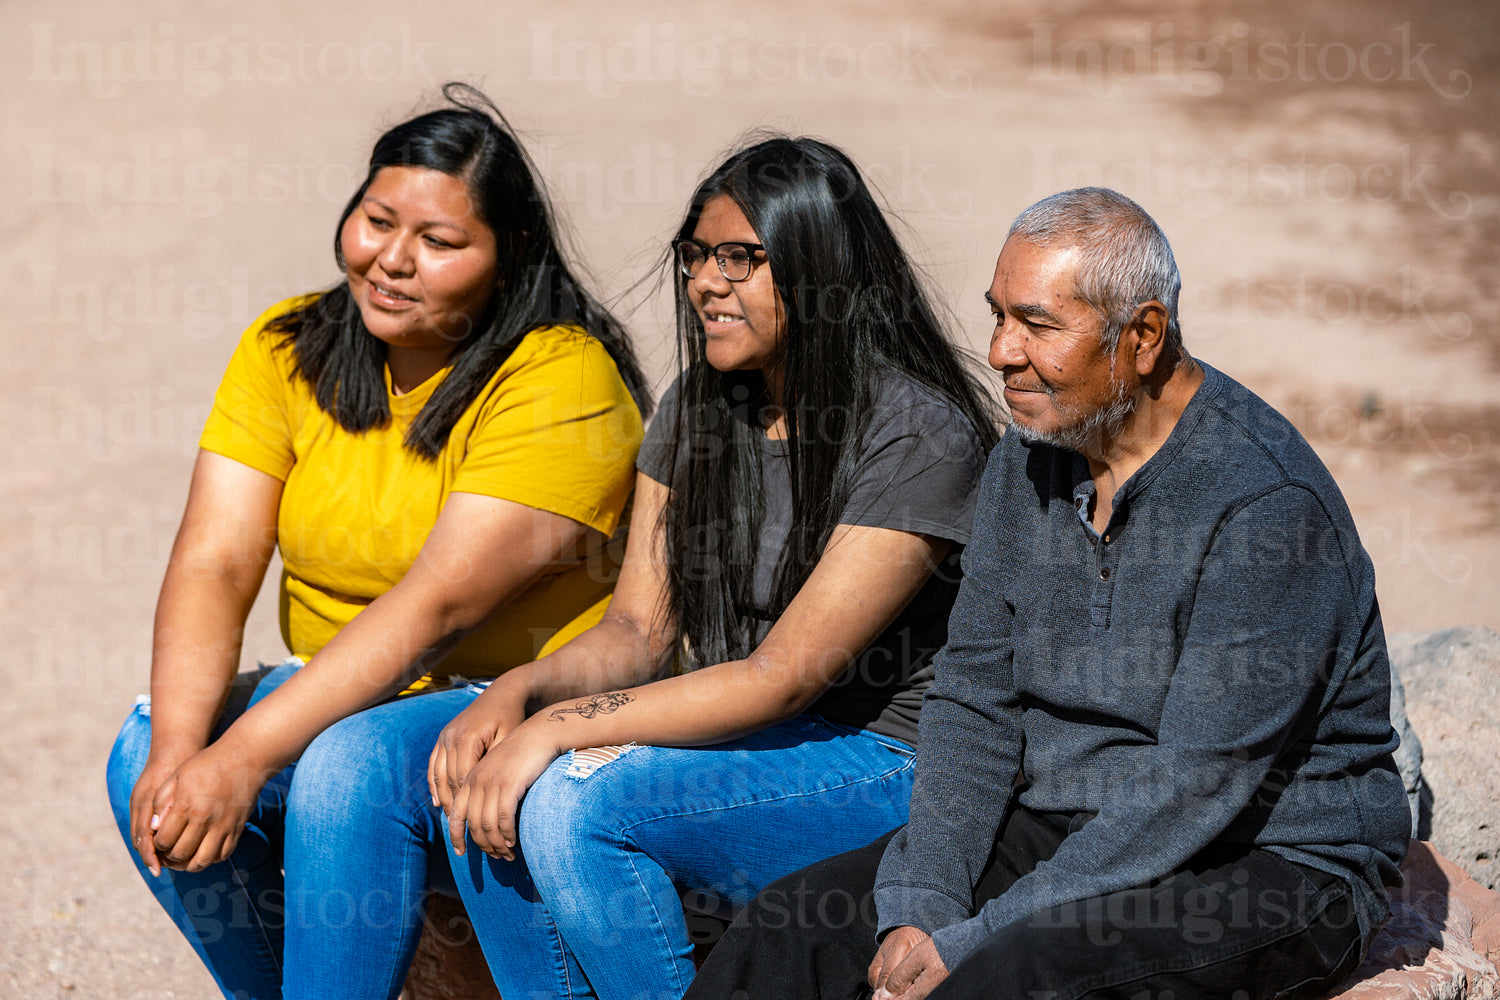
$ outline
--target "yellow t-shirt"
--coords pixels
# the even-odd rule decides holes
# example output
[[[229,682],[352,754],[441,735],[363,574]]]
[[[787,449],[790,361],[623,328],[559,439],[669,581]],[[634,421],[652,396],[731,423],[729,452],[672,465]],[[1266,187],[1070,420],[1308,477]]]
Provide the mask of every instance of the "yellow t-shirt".
[[[284,481],[276,529],[283,565],[279,612],[283,637],[292,653],[309,659],[364,607],[403,579],[452,491],[492,496],[570,517],[610,538],[621,525],[642,433],[641,416],[605,347],[577,328],[553,326],[530,331],[456,423],[442,452],[433,461],[414,454],[402,444],[409,426],[450,370],[446,368],[407,394],[395,395],[385,374],[391,421],[357,435],[344,429],[317,405],[311,385],[294,374],[294,355],[283,335],[266,331],[270,320],[314,298],[305,296],[284,301],[266,312],[245,332],[230,362],[199,445]],[[480,630],[466,637],[436,669],[438,676],[491,677],[550,650],[600,620],[612,589],[621,547],[592,536],[588,556],[551,570]]]

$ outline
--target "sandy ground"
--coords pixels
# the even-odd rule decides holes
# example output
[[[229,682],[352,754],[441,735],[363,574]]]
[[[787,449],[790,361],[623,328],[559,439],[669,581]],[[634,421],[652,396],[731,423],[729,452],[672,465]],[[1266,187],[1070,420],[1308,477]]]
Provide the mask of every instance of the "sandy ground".
[[[0,318],[0,342],[19,362],[3,413],[4,580],[0,582],[4,697],[0,701],[0,839],[10,870],[0,878],[0,995],[7,997],[211,997],[212,983],[134,878],[107,814],[100,772],[118,723],[149,674],[149,619],[205,411],[238,332],[266,304],[334,280],[331,232],[376,134],[428,102],[442,79],[481,81],[525,134],[602,288],[621,296],[647,273],[699,173],[748,126],[769,126],[830,137],[859,158],[902,220],[970,346],[981,349],[989,332],[982,296],[1008,220],[1037,197],[1080,183],[1109,183],[1142,201],[1173,239],[1184,277],[1183,326],[1191,350],[1280,405],[1309,436],[1341,482],[1376,565],[1386,626],[1395,632],[1471,622],[1500,626],[1499,278],[1500,152],[1496,14],[1485,0],[1427,4],[1420,13],[1393,2],[1068,4],[756,2],[715,24],[683,4],[461,2],[197,4],[9,1],[0,10],[7,208],[0,258],[18,293]],[[671,357],[659,301],[637,293],[632,325],[658,375]],[[248,631],[246,658],[281,653],[268,601],[260,602]]]

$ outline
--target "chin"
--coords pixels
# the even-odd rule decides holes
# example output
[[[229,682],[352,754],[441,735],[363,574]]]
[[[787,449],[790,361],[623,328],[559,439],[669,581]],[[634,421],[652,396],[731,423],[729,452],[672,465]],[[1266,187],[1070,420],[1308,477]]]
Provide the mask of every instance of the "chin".
[[[731,355],[727,356],[725,352],[717,351],[710,345],[705,349],[704,358],[711,367],[722,373],[744,369],[751,366],[747,365],[743,358]]]
[[[391,324],[387,318],[378,314],[374,316],[362,309],[361,318],[366,329],[371,335],[384,342],[400,344],[408,333],[404,327]]]

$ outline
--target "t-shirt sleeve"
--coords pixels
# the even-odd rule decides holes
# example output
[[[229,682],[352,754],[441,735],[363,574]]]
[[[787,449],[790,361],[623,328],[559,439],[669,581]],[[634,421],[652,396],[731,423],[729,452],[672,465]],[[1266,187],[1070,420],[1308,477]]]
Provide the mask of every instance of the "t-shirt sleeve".
[[[287,300],[266,311],[245,331],[226,369],[200,440],[200,447],[240,462],[285,482],[294,462],[292,404],[293,359],[290,350],[281,347],[281,334],[266,329],[272,321],[308,301],[307,296]]]
[[[673,478],[673,465],[676,450],[674,446],[674,431],[678,417],[678,407],[685,374],[676,378],[660,400],[650,425],[647,429],[636,464],[637,469],[653,480],[664,485],[670,485]]]
[[[597,340],[579,331],[546,327],[529,333],[485,398],[452,490],[501,498],[562,515],[609,535],[617,527],[632,484],[631,470],[641,443],[642,423],[638,410],[608,351]]]
[[[875,416],[865,436],[867,441],[840,523],[892,529],[929,535],[964,544],[969,540],[976,495],[986,458],[980,439],[966,417],[948,402],[906,383],[897,383],[876,406]]]

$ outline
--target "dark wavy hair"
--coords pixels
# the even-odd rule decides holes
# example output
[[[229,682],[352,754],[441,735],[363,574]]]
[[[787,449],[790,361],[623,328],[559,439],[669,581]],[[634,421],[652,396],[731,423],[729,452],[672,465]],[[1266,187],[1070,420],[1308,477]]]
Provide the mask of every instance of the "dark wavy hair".
[[[422,456],[435,459],[445,445],[453,426],[529,331],[555,323],[579,326],[605,346],[643,415],[650,414],[651,397],[628,336],[615,318],[579,282],[563,257],[553,220],[553,212],[534,167],[498,108],[481,92],[465,84],[447,83],[441,91],[451,106],[421,115],[388,130],[375,142],[365,180],[346,205],[335,230],[334,251],[341,271],[345,268],[339,234],[381,168],[400,166],[434,169],[465,181],[479,219],[495,233],[498,261],[498,286],[468,335],[454,345],[451,371],[419,413],[405,437],[405,447]],[[384,377],[386,345],[368,332],[346,283],[341,284],[275,321],[294,354],[297,374],[312,386],[318,405],[347,430],[360,433],[390,420]]]
[[[863,437],[881,380],[898,372],[948,400],[970,423],[987,451],[998,441],[998,408],[967,359],[946,338],[923,282],[851,159],[839,149],[817,139],[773,136],[735,151],[697,187],[677,238],[690,239],[708,201],[727,196],[742,210],[766,250],[784,329],[778,362],[784,374],[783,400],[769,400],[761,372],[717,372],[705,359],[705,330],[687,295],[688,279],[673,267],[680,364],[683,370],[674,440],[672,493],[664,518],[671,606],[695,666],[749,655],[753,618],[779,617],[811,573],[849,498]],[[790,457],[792,527],[776,569],[772,608],[755,609],[751,596],[759,535],[764,513],[759,464],[762,413],[769,407],[784,412]]]

